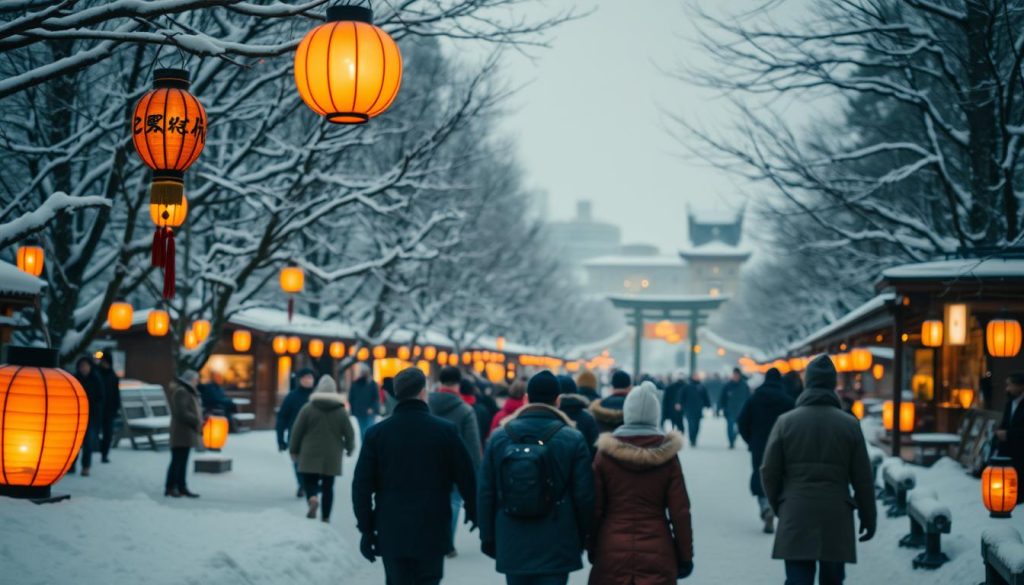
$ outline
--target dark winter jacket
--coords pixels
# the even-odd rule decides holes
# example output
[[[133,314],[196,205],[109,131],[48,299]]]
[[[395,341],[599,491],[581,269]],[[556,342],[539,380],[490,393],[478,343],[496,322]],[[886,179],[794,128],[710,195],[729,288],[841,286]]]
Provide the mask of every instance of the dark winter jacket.
[[[355,435],[350,418],[341,395],[335,392],[327,393],[319,392],[313,394],[307,404],[302,407],[291,431],[289,448],[292,455],[297,457],[298,469],[301,473],[337,476],[342,475],[342,452],[351,457],[355,447]]]
[[[380,410],[380,402],[379,391],[375,381],[371,377],[367,376],[352,382],[351,386],[348,393],[348,399],[352,414],[357,417],[364,417],[379,414]]]
[[[794,408],[794,402],[786,393],[781,384],[781,380],[767,380],[764,384],[757,389],[741,410],[737,422],[737,428],[750,449],[752,460],[753,471],[750,482],[751,492],[757,496],[765,496],[759,472],[768,438],[777,419],[782,415]]]
[[[119,386],[120,381],[113,369],[101,366],[97,366],[95,371],[98,375],[103,387],[103,418],[109,420],[114,418],[119,415],[121,404],[121,398]]]
[[[354,473],[352,488],[353,505],[359,531],[363,534],[376,534],[378,552],[381,556],[428,560],[440,558],[452,549],[451,518],[451,492],[456,485],[464,501],[468,519],[475,520],[476,502],[476,480],[469,455],[456,427],[448,421],[430,414],[428,405],[420,400],[411,399],[399,402],[391,416],[367,430]]]
[[[1008,396],[1006,405],[998,429],[1006,431],[1007,439],[998,445],[999,454],[1011,459],[1019,477],[1024,477],[1024,407],[1018,407],[1014,413],[1013,408],[1013,397]],[[1019,499],[1024,498],[1024,490],[1020,490]]]
[[[602,434],[598,442],[598,453],[594,460],[595,506],[593,533],[589,548],[594,564],[590,574],[589,585],[663,585],[676,582],[680,562],[691,562],[693,557],[690,503],[678,455],[683,445],[682,435],[676,431],[664,436],[615,437],[611,434]]]
[[[522,397],[515,398],[509,397],[498,412],[493,416],[491,423],[491,433],[499,427],[507,419],[513,416],[525,403],[525,399]]]
[[[438,391],[430,394],[427,403],[432,414],[445,419],[454,424],[459,431],[460,436],[468,451],[473,466],[474,474],[479,468],[482,455],[482,446],[479,435],[479,426],[473,407],[467,404],[459,394],[446,391]]]
[[[808,366],[808,386],[797,402],[797,408],[779,418],[772,431],[766,448],[761,473],[766,496],[779,519],[772,558],[790,560],[807,560],[856,563],[856,529],[853,516],[856,509],[862,527],[875,528],[877,515],[871,467],[863,434],[856,418],[842,411],[835,390],[835,370],[828,356],[821,356]],[[819,369],[826,370],[820,379],[828,381],[825,385],[811,384]]]
[[[731,419],[736,419],[739,415],[750,396],[750,390],[745,378],[742,378],[738,381],[729,381],[723,386],[718,405],[719,410],[725,414],[725,416]]]
[[[496,569],[499,573],[517,575],[565,574],[582,568],[581,554],[589,531],[594,499],[590,452],[581,433],[572,427],[573,423],[565,414],[554,407],[542,404],[525,405],[501,428],[495,431],[488,443],[480,475],[479,518],[480,535],[483,542],[494,544],[496,552]],[[548,516],[541,518],[519,518],[507,515],[501,505],[498,472],[501,460],[511,441],[506,429],[510,429],[519,436],[543,437],[554,425],[564,425],[547,443],[553,466],[556,493],[561,494]]]
[[[85,391],[89,406],[89,411],[88,424],[91,429],[98,429],[104,417],[104,401],[105,393],[103,384],[96,372],[96,368],[94,365],[89,374],[84,376],[78,373],[76,367],[75,377],[82,386]]]
[[[677,427],[682,426],[682,406],[680,402],[680,398],[682,391],[686,384],[682,381],[676,381],[666,387],[664,391],[662,403],[662,421],[673,421]],[[675,406],[679,406],[678,410]]]
[[[680,393],[679,399],[683,412],[687,419],[702,419],[704,408],[711,408],[711,401],[707,390],[704,385],[697,381],[692,381],[684,385]]]
[[[590,402],[585,396],[578,394],[562,394],[559,399],[559,408],[575,423],[575,427],[583,436],[592,456],[596,453],[599,432],[597,424],[593,416],[588,409]]]
[[[623,405],[629,390],[616,390],[615,393],[599,401],[590,403],[590,411],[598,425],[599,431],[603,433],[613,431],[623,424]]]
[[[277,437],[278,446],[280,450],[284,450],[288,448],[289,442],[289,435],[300,410],[308,401],[313,391],[313,387],[307,388],[298,386],[287,394],[283,400],[277,412],[275,426]]]
[[[498,410],[491,411],[485,402],[479,399],[479,395],[477,401],[472,406],[476,419],[478,431],[478,436],[480,440],[481,452],[490,433],[490,425],[494,415]]]
[[[199,447],[202,430],[203,420],[198,391],[192,386],[177,378],[170,386],[171,396],[170,404],[171,420],[169,434],[169,446],[173,448],[178,447]]]

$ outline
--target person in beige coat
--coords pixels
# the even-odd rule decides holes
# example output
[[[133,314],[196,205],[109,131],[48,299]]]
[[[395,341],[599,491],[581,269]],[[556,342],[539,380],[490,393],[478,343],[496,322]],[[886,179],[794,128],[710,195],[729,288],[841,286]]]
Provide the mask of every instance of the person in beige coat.
[[[845,563],[856,563],[855,510],[860,520],[861,543],[870,540],[875,533],[877,517],[871,468],[864,437],[857,419],[843,410],[836,391],[837,379],[836,370],[829,356],[823,354],[810,363],[806,372],[806,388],[797,401],[796,408],[778,419],[769,436],[761,469],[761,477],[766,496],[779,521],[773,549],[773,558],[785,560],[787,585],[813,585],[816,570],[820,571],[820,585],[839,585],[845,580]]]
[[[330,376],[322,376],[307,403],[302,407],[291,430],[289,448],[292,459],[297,463],[298,470],[302,477],[309,507],[307,517],[314,520],[320,507],[322,522],[329,522],[333,501],[334,478],[342,474],[342,454],[352,455],[355,443],[355,435],[348,411],[334,379]]]
[[[169,445],[171,453],[171,460],[168,470],[165,486],[165,497],[181,497],[198,498],[198,494],[189,491],[186,484],[186,476],[190,449],[200,446],[203,418],[197,386],[199,375],[195,370],[188,370],[170,384],[170,404],[171,418],[169,432]]]

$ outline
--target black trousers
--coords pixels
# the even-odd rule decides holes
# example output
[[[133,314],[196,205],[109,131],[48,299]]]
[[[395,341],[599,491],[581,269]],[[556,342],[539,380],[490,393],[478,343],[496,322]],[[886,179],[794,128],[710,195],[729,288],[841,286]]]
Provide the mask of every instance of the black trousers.
[[[437,558],[428,560],[390,557],[383,557],[382,559],[386,574],[386,585],[438,585],[443,577],[444,556],[438,556]]]
[[[187,491],[186,476],[190,447],[171,447],[171,461],[168,469],[166,483],[165,485],[166,489],[177,489],[181,492]]]
[[[815,572],[818,568],[819,585],[842,585],[845,579],[845,563],[837,562],[793,561],[786,560],[785,564],[786,574],[786,585],[814,585]]]
[[[335,477],[330,475],[310,474],[302,473],[303,481],[303,486],[306,497],[316,496],[320,496],[321,515],[322,519],[327,520],[329,519],[333,504],[334,490],[333,491]]]
[[[107,459],[113,440],[113,430],[115,417],[113,416],[107,417],[105,416],[102,421],[101,433],[100,452],[103,459]]]

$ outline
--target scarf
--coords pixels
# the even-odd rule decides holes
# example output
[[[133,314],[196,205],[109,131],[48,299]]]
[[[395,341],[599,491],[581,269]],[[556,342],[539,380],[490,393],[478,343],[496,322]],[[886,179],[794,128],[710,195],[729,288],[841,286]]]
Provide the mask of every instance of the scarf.
[[[623,424],[615,430],[612,434],[617,437],[625,437],[648,436],[654,435],[659,436],[665,436],[665,432],[659,427],[654,425],[636,424]]]

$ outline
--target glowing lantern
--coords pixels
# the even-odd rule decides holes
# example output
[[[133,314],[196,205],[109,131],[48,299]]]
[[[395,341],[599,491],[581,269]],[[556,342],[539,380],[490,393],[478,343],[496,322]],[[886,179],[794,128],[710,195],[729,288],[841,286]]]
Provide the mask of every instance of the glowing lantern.
[[[426,360],[434,360],[438,355],[436,347],[432,346],[426,346],[423,351],[423,355]]]
[[[307,350],[310,356],[314,358],[319,358],[323,355],[324,349],[324,342],[319,339],[313,339],[308,342],[308,346]]]
[[[169,314],[163,310],[151,310],[147,318],[147,331],[150,336],[157,337],[165,336],[169,330]]]
[[[416,344],[413,348],[412,352],[412,356],[415,357],[420,357],[422,354],[422,347]]]
[[[915,405],[911,402],[901,402],[899,418],[900,431],[906,433],[912,432],[915,427]],[[894,420],[894,409],[892,401],[886,401],[883,405],[883,426],[886,431],[892,431]]]
[[[8,346],[7,351],[8,364],[0,365],[0,434],[4,438],[0,448],[0,495],[27,498],[49,498],[51,485],[61,479],[73,463],[82,443],[88,423],[89,405],[84,390],[75,378],[57,367],[58,355],[57,350]]]
[[[387,357],[387,348],[384,346],[375,346],[372,351],[374,359],[383,359]]]
[[[962,408],[966,409],[970,408],[974,401],[975,393],[973,389],[969,388],[963,388],[959,389],[953,389],[952,394],[953,400],[959,404]]]
[[[716,350],[717,356],[722,357],[726,355],[726,351],[725,348],[720,347]]]
[[[840,353],[835,355],[834,361],[837,372],[848,372],[851,370],[852,362],[851,357],[849,353]]]
[[[922,344],[926,347],[941,347],[943,339],[943,322],[940,320],[933,319],[922,322],[921,335]]]
[[[208,320],[202,319],[194,322],[192,326],[192,329],[196,335],[197,340],[200,342],[204,342],[209,336],[211,329],[211,324]]]
[[[873,356],[868,349],[853,349],[850,354],[851,367],[853,371],[860,372],[866,372],[871,368],[873,361]]]
[[[287,353],[288,349],[288,341],[287,337],[283,336],[275,336],[272,341],[272,348],[275,354],[280,355]]]
[[[291,321],[294,311],[294,295],[301,292],[304,288],[304,273],[301,267],[285,267],[281,269],[279,279],[281,288],[284,292],[289,294],[288,305],[288,320]]]
[[[233,348],[237,352],[247,352],[250,350],[252,342],[252,335],[250,331],[246,330],[237,330],[233,332],[232,339]]]
[[[966,344],[967,336],[967,306],[964,304],[951,304],[945,306],[945,327],[949,345],[955,346],[962,346]]]
[[[175,254],[174,231],[182,225],[187,217],[188,205],[187,197],[181,196],[178,202],[150,202],[150,217],[156,227],[151,248],[151,262],[153,266],[164,269],[164,280],[163,297],[167,299],[173,298],[175,291]]]
[[[1019,321],[1011,319],[996,319],[989,322],[986,328],[986,344],[989,354],[993,357],[1003,358],[1016,356],[1020,352],[1022,339],[1021,325]]]
[[[287,338],[287,352],[290,354],[296,354],[300,352],[302,347],[302,340],[297,336],[291,336]]]
[[[504,351],[506,342],[506,338],[499,336],[496,340],[496,349],[499,351]]]
[[[132,324],[133,314],[133,308],[128,302],[119,302],[111,303],[108,313],[108,321],[109,327],[113,330],[126,330],[130,328]]]
[[[981,482],[983,504],[990,512],[990,516],[994,518],[1009,518],[1017,503],[1018,495],[1018,478],[1017,473],[1010,460],[1002,457],[997,457],[992,459],[992,464],[984,469]]]
[[[202,434],[204,447],[209,450],[218,451],[222,449],[227,440],[229,429],[229,422],[227,418],[222,416],[209,416],[204,424]]]
[[[454,367],[458,366],[459,362],[458,355],[454,352],[448,355],[448,365]]]
[[[332,358],[336,359],[340,359],[345,356],[346,347],[344,343],[340,341],[334,341],[329,346],[329,353]]]
[[[443,364],[447,364],[448,360],[448,353],[445,351],[441,351],[437,353],[437,359],[438,363]]]
[[[358,361],[367,361],[370,356],[370,352],[368,348],[364,347],[358,349],[357,356]]]
[[[196,348],[200,343],[196,334],[193,330],[189,330],[184,334],[183,346],[188,350],[192,350]]]
[[[863,402],[860,400],[856,400],[852,405],[851,410],[852,414],[859,420],[863,420],[865,413],[865,408]]]
[[[884,366],[881,364],[874,364],[872,367],[872,377],[876,380],[881,380],[884,376]]]
[[[386,32],[372,24],[372,9],[354,6],[338,6],[327,8],[327,22],[313,29],[301,41],[295,54],[294,71],[296,85],[301,97],[309,108],[332,123],[347,124],[364,123],[383,112],[390,106],[398,92],[402,75],[402,61],[400,52],[395,42]]]
[[[468,365],[472,363],[472,354],[469,352],[464,352],[462,355],[462,362],[464,365]],[[456,366],[458,362],[456,360],[456,364],[452,364]]]
[[[693,353],[697,354],[701,353],[703,347],[699,344],[695,344],[692,349]],[[788,364],[787,367],[788,369]]]
[[[411,356],[411,352],[409,348],[404,346],[398,348],[397,355],[398,359],[405,361],[409,360]]]
[[[37,277],[41,275],[44,265],[45,254],[41,247],[33,245],[26,245],[18,248],[17,253],[17,267],[21,270],[33,276]]]

